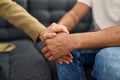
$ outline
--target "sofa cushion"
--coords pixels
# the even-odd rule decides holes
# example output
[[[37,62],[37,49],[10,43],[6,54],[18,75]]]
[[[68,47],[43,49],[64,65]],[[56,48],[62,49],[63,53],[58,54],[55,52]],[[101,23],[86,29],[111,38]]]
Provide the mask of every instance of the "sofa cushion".
[[[28,7],[29,10],[28,11],[41,22],[45,25],[47,26],[51,24],[52,22],[56,22],[59,21],[60,18],[73,6],[76,1],[77,0],[68,0],[70,1],[64,0],[39,0],[35,1],[33,0],[29,0],[28,3],[29,4]],[[68,1],[69,3],[69,1],[73,4],[67,4]]]
[[[22,40],[17,40],[11,41],[9,42],[15,44],[16,48],[12,51],[8,53],[6,53],[0,54],[0,65],[7,78],[8,78],[9,76],[10,80],[29,80],[29,78],[32,78],[32,80],[35,80],[33,79],[38,80],[35,78],[39,78],[41,80],[51,80],[51,74],[49,64],[48,66],[47,62],[37,49],[35,46],[35,45],[32,41],[23,39],[24,40],[20,39]],[[12,74],[9,74],[10,73]]]
[[[1,18],[0,19],[0,29],[3,28],[5,28],[5,20]]]
[[[8,41],[22,39],[31,39],[28,35],[23,32],[22,31],[15,28],[11,28],[7,29],[6,28],[2,28],[1,30],[0,28],[0,42]]]
[[[45,25],[47,26],[51,24],[53,22],[58,22],[63,15],[67,12],[73,7],[77,0],[35,0],[37,1],[33,0],[29,0],[28,3],[28,11],[41,22]],[[91,13],[89,13],[80,21],[82,22],[79,22],[77,26],[70,32],[74,33],[79,32],[83,32],[89,30],[91,24],[90,24],[92,20],[91,19]]]

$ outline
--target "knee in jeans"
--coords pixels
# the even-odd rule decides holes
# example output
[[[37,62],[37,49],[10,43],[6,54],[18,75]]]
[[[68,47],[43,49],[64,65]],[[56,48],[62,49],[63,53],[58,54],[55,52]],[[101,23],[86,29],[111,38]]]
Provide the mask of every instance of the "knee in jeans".
[[[106,59],[110,59],[109,58],[118,56],[120,52],[120,47],[108,47],[110,48],[106,48],[102,49],[97,53],[96,58]]]
[[[100,50],[97,54],[95,59],[94,70],[93,68],[93,73],[92,73],[94,77],[98,80],[111,80],[109,79],[114,80],[120,80],[119,74],[118,70],[119,72],[119,68],[120,64],[119,66],[120,56],[119,57],[120,53],[120,47],[108,47],[110,48],[105,48]],[[119,79],[116,79],[117,78]]]

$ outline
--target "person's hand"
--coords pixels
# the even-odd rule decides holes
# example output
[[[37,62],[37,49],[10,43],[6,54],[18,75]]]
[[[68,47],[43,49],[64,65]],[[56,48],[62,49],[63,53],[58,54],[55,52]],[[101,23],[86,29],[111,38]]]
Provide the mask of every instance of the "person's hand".
[[[68,30],[67,29],[64,25],[56,24],[57,23],[52,23],[51,25],[46,28],[46,29],[41,32],[39,37],[43,43],[46,39],[48,39],[52,38],[56,36],[56,34],[64,32],[64,33],[68,33],[69,34]]]
[[[72,62],[73,62],[73,57],[71,53],[67,55],[56,59],[54,60],[61,64],[65,63],[68,64]]]
[[[63,25],[58,24],[54,23],[50,25],[47,29],[42,32],[41,33],[40,37],[43,43],[44,43],[46,39],[48,39],[52,38],[56,36],[56,34],[64,32],[65,33],[69,34],[69,32],[68,32],[66,27]],[[72,62],[73,57],[70,53],[69,55],[67,55],[63,57],[56,59],[56,61],[62,64],[63,63],[65,63],[70,64],[68,63]]]
[[[55,59],[54,61],[56,61],[61,64],[65,63],[68,64],[72,62],[73,62],[73,57],[71,53],[69,53],[69,54]],[[49,57],[51,57],[51,55],[44,53],[43,53],[45,57],[49,59],[50,61]],[[46,52],[49,53],[51,53],[51,51]],[[43,50],[44,50],[44,49],[43,48]]]
[[[53,61],[51,60],[55,60],[61,57],[67,56],[69,54],[71,54],[69,53],[73,50],[72,47],[72,40],[70,38],[69,34],[64,33],[60,33],[56,35],[57,36],[51,39],[47,39],[45,42],[46,47],[42,49],[42,53],[49,59],[47,60]]]
[[[56,61],[61,64],[65,63],[68,64],[74,61],[72,60],[73,58],[72,54],[70,52],[69,54],[55,59],[54,61]],[[49,57],[52,55],[46,54],[44,53],[44,56],[50,60]],[[47,51],[47,53],[51,53],[51,51]],[[44,50],[43,48],[43,50],[42,53]],[[47,47],[46,46],[46,48],[47,48]]]

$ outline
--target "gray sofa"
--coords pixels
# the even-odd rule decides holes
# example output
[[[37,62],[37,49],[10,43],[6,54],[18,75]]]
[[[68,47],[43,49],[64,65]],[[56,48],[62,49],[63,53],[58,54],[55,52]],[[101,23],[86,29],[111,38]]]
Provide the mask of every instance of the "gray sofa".
[[[42,42],[34,43],[29,36],[20,30],[17,29],[13,27],[13,26],[3,19],[0,18],[0,42],[11,42],[15,44],[16,45],[16,49],[12,52],[4,54],[0,54],[0,64],[4,65],[5,71],[2,72],[6,73],[8,74],[4,76],[10,77],[9,76],[9,66],[5,66],[10,64],[9,61],[9,60],[13,60],[16,56],[17,55],[10,55],[14,53],[20,53],[18,54],[24,55],[26,53],[35,53],[40,54],[40,55],[41,59],[39,60],[43,61],[43,68],[42,66],[41,71],[47,69],[46,71],[48,71],[48,79],[51,80],[49,79],[54,80],[53,79],[57,80],[56,70],[55,67],[54,62],[48,62],[40,53],[40,49],[41,50],[43,46]],[[76,0],[13,0],[15,1],[26,9],[30,14],[36,18],[47,27],[49,25],[53,22],[57,22],[63,15],[73,7],[76,2]],[[89,31],[94,27],[91,24],[92,19],[91,17],[91,13],[89,12],[82,20],[71,32],[71,33],[75,33]],[[90,66],[87,66],[86,69],[87,76],[88,80],[90,80],[91,79],[90,74]],[[0,77],[1,78],[0,80],[3,80],[1,75],[3,74],[1,72]],[[11,56],[14,58],[12,59],[8,58]],[[20,66],[20,64],[16,65],[19,66]],[[0,67],[1,68],[3,68],[4,67]],[[40,79],[43,80],[42,78]],[[42,77],[44,76],[40,76]],[[17,70],[17,67],[16,68]],[[1,70],[3,69],[0,69]]]

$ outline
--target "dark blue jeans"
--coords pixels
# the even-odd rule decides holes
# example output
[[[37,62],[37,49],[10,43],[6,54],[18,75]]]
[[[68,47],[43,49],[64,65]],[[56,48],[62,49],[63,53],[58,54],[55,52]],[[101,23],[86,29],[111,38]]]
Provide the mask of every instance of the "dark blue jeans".
[[[89,65],[94,64],[94,66],[93,70],[91,74],[95,79],[96,77],[96,80],[120,80],[120,47],[112,47],[110,48],[106,48],[99,50],[76,50],[72,52],[72,53],[74,57],[74,59],[72,63],[70,64],[62,64],[56,63],[58,72],[58,79],[61,80],[86,80],[85,74],[84,71],[83,65]]]

